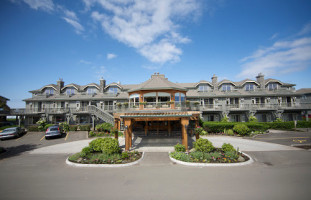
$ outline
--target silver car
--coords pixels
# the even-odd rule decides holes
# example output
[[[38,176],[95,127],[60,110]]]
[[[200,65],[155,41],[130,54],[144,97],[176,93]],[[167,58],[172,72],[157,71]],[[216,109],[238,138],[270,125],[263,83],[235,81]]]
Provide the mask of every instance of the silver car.
[[[53,125],[55,126],[51,126],[46,130],[45,137],[47,139],[53,137],[61,137],[63,133],[62,129],[57,125]]]
[[[2,140],[8,138],[13,138],[21,136],[24,130],[19,127],[14,127],[12,128],[8,128],[3,130],[0,134],[0,139]]]

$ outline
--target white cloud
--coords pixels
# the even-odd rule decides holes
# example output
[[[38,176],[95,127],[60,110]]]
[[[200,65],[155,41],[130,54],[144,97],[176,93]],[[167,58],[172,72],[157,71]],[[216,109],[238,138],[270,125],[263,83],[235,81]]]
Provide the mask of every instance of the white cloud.
[[[269,76],[277,74],[284,74],[303,70],[311,64],[311,37],[305,37],[303,38],[297,38],[293,40],[280,41],[276,42],[271,46],[263,49],[259,49],[250,56],[246,57],[241,60],[243,64],[242,65],[243,70],[237,77],[253,77],[261,72]]]
[[[68,23],[74,27],[75,31],[77,34],[81,34],[84,30],[84,28],[80,23],[75,20],[65,17],[62,18]]]
[[[176,44],[191,42],[189,38],[183,36],[177,32],[179,25],[175,23],[176,19],[181,20],[185,18],[196,14],[198,10],[200,10],[198,2],[195,0],[152,0],[148,1],[142,0],[138,0],[134,1],[130,0],[84,0],[87,10],[95,4],[100,5],[106,12],[93,11],[91,15],[94,20],[100,23],[104,31],[117,40],[125,44],[138,50],[138,52],[152,62],[161,63],[179,61],[182,51]]]
[[[107,59],[109,60],[117,57],[117,55],[110,53],[107,54]]]
[[[306,24],[298,34],[299,35],[304,35],[310,33],[311,33],[311,22],[307,24]]]
[[[54,4],[52,0],[20,0],[22,1],[28,5],[29,5],[30,8],[37,10],[41,10],[49,12],[54,10]],[[10,0],[15,3],[16,2],[20,2],[17,0]]]
[[[93,64],[92,63],[92,62],[81,59],[79,62],[79,63],[89,65]]]

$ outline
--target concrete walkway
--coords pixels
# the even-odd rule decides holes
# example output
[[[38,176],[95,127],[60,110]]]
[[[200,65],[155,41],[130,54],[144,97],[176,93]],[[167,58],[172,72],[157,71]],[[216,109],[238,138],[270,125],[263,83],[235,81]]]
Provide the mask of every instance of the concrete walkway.
[[[221,147],[223,143],[230,143],[236,148],[238,147],[240,151],[277,151],[296,150],[300,150],[300,149],[288,146],[277,144],[265,142],[250,140],[236,137],[224,136],[204,136],[201,138],[205,138],[211,141],[215,147]],[[70,154],[80,152],[82,148],[88,146],[90,141],[94,139],[89,139],[87,140],[83,140],[66,143],[49,146],[37,149],[31,151],[30,154]],[[158,145],[153,142],[151,146],[150,143],[151,137],[148,142],[144,143],[143,144],[142,139],[138,138],[133,142],[133,149],[138,151],[151,152],[165,152],[174,151],[173,145],[176,143],[172,144],[168,143],[164,145],[161,145],[161,141],[157,141]],[[119,143],[121,147],[124,147],[125,142],[125,138],[119,138]],[[177,143],[175,138],[173,141]]]

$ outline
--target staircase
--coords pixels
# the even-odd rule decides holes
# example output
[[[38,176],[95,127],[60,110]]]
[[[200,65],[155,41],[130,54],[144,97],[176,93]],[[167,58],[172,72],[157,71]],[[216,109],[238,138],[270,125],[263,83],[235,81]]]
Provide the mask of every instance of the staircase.
[[[87,107],[87,111],[104,121],[113,125],[114,125],[114,119],[112,115],[106,111],[102,110],[97,107],[93,105],[88,105]]]

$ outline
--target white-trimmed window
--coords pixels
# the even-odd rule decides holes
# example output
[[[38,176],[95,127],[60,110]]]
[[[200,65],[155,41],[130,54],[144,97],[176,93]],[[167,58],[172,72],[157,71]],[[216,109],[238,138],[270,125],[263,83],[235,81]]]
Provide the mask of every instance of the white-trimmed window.
[[[231,84],[222,84],[222,91],[231,91]]]
[[[246,83],[245,86],[245,91],[254,91],[255,89],[255,85],[252,83]]]
[[[276,90],[278,88],[278,84],[276,83],[269,83],[268,86],[268,90]]]
[[[207,85],[199,85],[199,91],[202,92],[207,92],[209,90],[209,86]]]
[[[92,95],[97,94],[98,91],[97,88],[93,87],[88,87],[87,89],[87,93],[88,95]]]
[[[75,89],[72,87],[70,87],[66,89],[66,94],[69,95],[74,95],[75,93]]]
[[[54,93],[54,89],[52,88],[46,88],[45,90],[45,94],[48,95],[53,95]]]
[[[118,92],[118,87],[109,87],[108,89],[108,93],[117,94]]]

